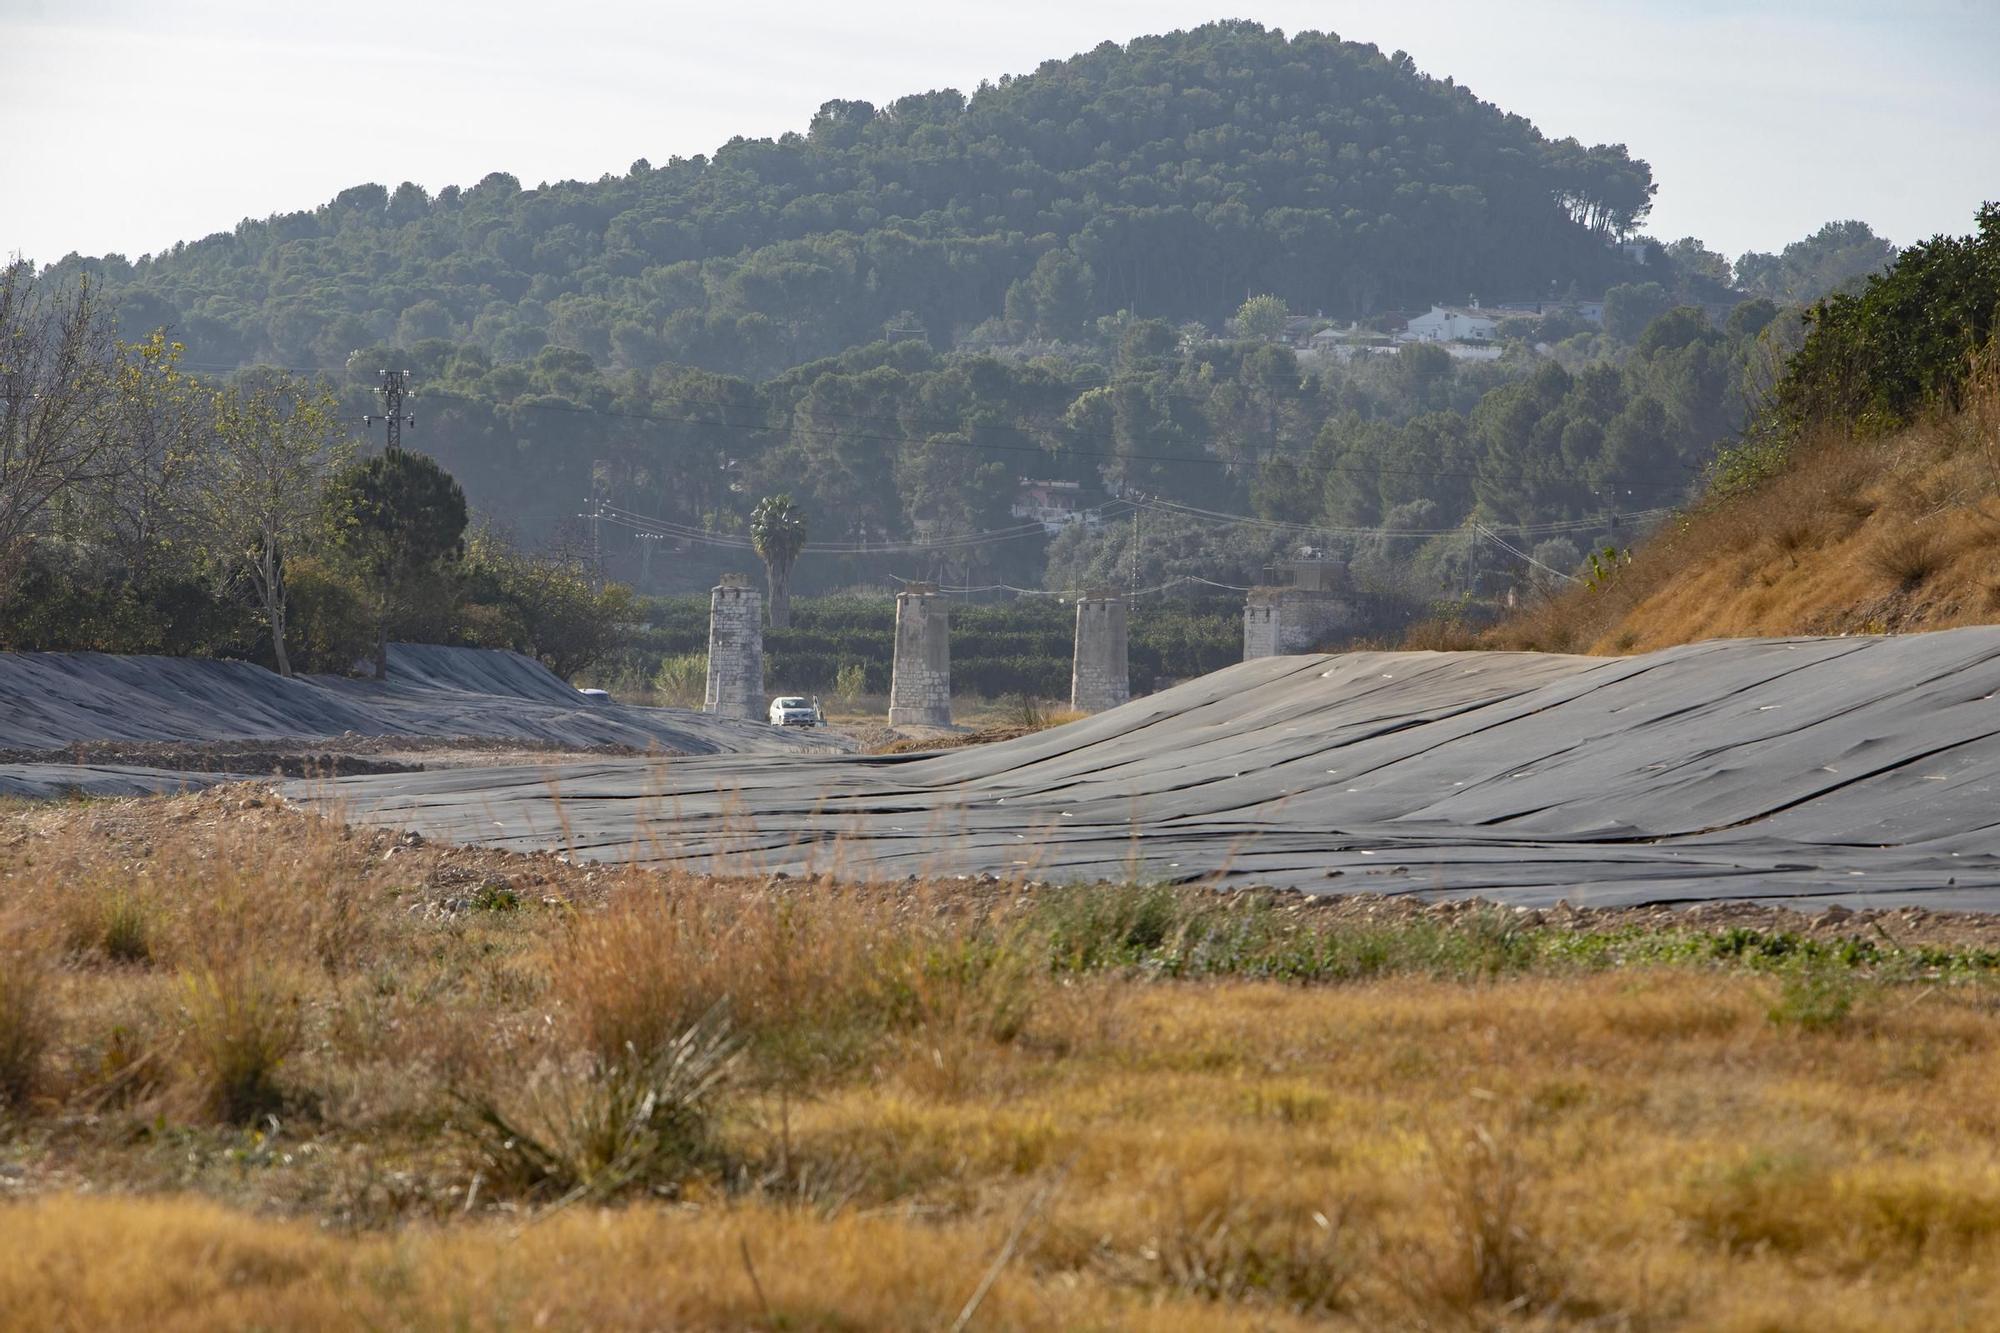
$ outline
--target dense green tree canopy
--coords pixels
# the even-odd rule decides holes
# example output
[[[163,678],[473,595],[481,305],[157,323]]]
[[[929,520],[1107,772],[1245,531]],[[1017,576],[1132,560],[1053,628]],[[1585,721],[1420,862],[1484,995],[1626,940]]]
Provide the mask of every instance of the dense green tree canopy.
[[[1608,244],[1644,218],[1654,189],[1649,168],[1620,147],[1551,140],[1455,83],[1419,74],[1411,57],[1313,32],[1287,36],[1239,21],[1101,47],[962,94],[945,88],[879,106],[829,101],[803,133],[729,141],[713,153],[595,180],[527,189],[505,172],[429,197],[415,185],[358,184],[317,209],[258,220],[131,264],[119,256],[63,262],[97,274],[119,301],[127,337],[167,325],[200,367],[263,361],[295,367],[337,368],[355,347],[447,337],[504,363],[556,346],[586,352],[597,365],[647,370],[667,362],[760,377],[870,339],[904,316],[940,347],[994,317],[1021,322],[1059,339],[1117,310],[1218,325],[1252,292],[1274,292],[1294,309],[1352,317],[1463,292],[1531,297],[1575,283],[1594,295],[1632,269]]]
[[[376,604],[378,626],[375,665],[377,679],[385,675],[389,624],[414,596],[440,581],[445,564],[461,556],[469,517],[465,496],[455,479],[428,456],[397,448],[364,460],[341,476],[329,500],[336,540],[365,575]]]
[[[1755,294],[1794,303],[1810,304],[1832,294],[1857,288],[1870,275],[1882,272],[1896,256],[1896,246],[1876,235],[1865,222],[1847,220],[1827,223],[1810,236],[1790,244],[1777,254],[1750,252],[1738,258],[1734,272],[1738,286]]]
[[[701,587],[756,560],[755,499],[783,493],[812,515],[814,549],[783,584],[811,593],[905,577],[1060,588],[1081,577],[1250,579],[1289,543],[1336,547],[1379,581],[1429,592],[1470,589],[1522,561],[1476,537],[1494,526],[1550,557],[1618,537],[1610,517],[1683,501],[1801,336],[1792,297],[1879,264],[1887,247],[1861,224],[1833,224],[1778,256],[1745,256],[1734,271],[1696,237],[1626,246],[1651,204],[1651,170],[1620,147],[1552,140],[1396,52],[1234,22],[1099,48],[975,90],[825,104],[802,133],[726,143],[713,154],[535,189],[498,172],[463,190],[356,185],[317,210],[261,220],[141,261],[68,259],[52,278],[91,277],[131,338],[170,326],[188,373],[229,372],[251,361],[328,370],[347,418],[372,410],[377,366],[407,366],[421,390],[419,444],[464,484],[466,502],[535,543],[562,535],[591,496],[604,568],[653,592]],[[1408,313],[1476,294],[1489,304],[1520,301],[1479,348],[1388,344]],[[1025,479],[1075,497],[1086,518],[1056,536],[1022,515]],[[1338,346],[1305,345],[1307,332],[1330,325]],[[1601,328],[1583,302],[1606,294]]]
[[[1886,272],[1867,278],[1857,293],[1835,295],[1808,312],[1809,333],[1779,385],[1775,426],[1790,432],[1825,420],[1881,432],[1903,424],[1928,405],[1955,407],[1979,357],[1995,358],[2000,332],[2000,203],[1988,203],[1978,213],[1976,233],[1964,237],[1939,236],[1905,250]]]

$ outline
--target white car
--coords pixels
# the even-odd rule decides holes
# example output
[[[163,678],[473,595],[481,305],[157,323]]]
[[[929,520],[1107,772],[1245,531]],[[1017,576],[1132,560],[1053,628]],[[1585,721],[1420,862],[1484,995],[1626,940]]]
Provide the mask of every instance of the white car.
[[[773,700],[769,709],[769,724],[776,726],[789,726],[812,727],[821,725],[823,720],[816,702],[800,696],[780,696]]]
[[[595,704],[608,704],[613,702],[612,697],[609,692],[600,688],[583,688],[578,690],[579,695],[589,702]]]

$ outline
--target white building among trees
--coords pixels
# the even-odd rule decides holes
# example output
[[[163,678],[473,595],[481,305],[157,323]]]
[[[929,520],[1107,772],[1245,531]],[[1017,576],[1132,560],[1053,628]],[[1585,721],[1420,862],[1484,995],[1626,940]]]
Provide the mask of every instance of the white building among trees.
[[[1498,321],[1493,315],[1477,308],[1446,307],[1434,305],[1429,311],[1408,321],[1400,340],[1426,342],[1491,341],[1496,335]]]

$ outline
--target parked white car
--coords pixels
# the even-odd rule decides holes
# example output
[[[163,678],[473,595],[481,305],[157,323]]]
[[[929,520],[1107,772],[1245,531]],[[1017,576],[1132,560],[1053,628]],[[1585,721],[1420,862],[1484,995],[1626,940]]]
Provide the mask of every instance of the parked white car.
[[[607,690],[599,688],[583,688],[578,690],[579,695],[589,702],[595,704],[608,704],[613,702],[612,697]]]
[[[816,702],[801,696],[780,696],[773,700],[769,709],[769,723],[775,726],[787,726],[814,727],[822,724],[823,720]]]

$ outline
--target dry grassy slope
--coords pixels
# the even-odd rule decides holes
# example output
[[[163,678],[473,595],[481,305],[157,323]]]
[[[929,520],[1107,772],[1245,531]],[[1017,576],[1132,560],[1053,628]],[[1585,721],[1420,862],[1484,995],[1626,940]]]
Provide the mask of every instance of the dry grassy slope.
[[[1695,510],[1645,542],[1616,582],[1603,590],[1573,589],[1504,623],[1489,636],[1492,646],[1603,653],[1637,652],[1719,637],[1888,633],[1949,628],[2000,620],[2000,385],[1988,382],[1962,412],[1923,421],[1887,439],[1861,440],[1831,432],[1802,446],[1790,468],[1752,490]]]
[[[1688,913],[1507,913],[1364,896],[1328,902],[1101,886],[1087,894],[971,883],[881,886],[657,876],[362,834],[239,788],[157,800],[0,807],[0,1329],[1045,1329],[1820,1330],[2000,1327],[2000,1025],[1994,1022],[2000,923],[1912,911],[1805,918],[1764,908],[1710,904]],[[673,1038],[693,1016],[721,1011],[743,1044],[693,1122],[655,1117],[655,1096],[690,1105]]]

